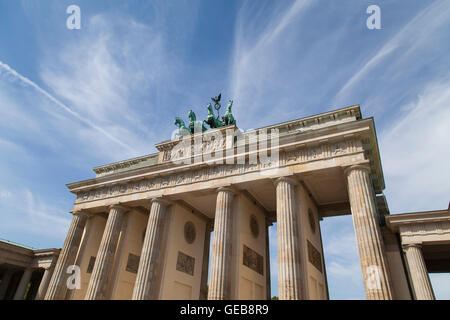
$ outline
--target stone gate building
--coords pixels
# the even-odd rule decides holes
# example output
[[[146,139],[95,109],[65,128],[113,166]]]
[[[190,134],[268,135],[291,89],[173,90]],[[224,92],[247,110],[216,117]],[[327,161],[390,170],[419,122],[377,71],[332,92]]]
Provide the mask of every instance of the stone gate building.
[[[236,129],[234,125],[208,130],[209,134],[228,138],[202,139],[202,133],[157,144],[158,153],[94,168],[96,178],[68,184],[69,190],[77,196],[72,212],[73,219],[46,293],[45,299],[270,299],[270,275],[268,227],[277,222],[279,299],[328,299],[326,272],[319,221],[328,217],[352,214],[367,299],[430,299],[434,298],[427,271],[427,264],[442,271],[448,268],[448,244],[450,240],[450,216],[448,211],[390,216],[383,192],[385,185],[373,118],[362,118],[359,106],[352,106],[317,115],[290,121],[228,137],[225,132]],[[79,289],[67,290],[67,268],[72,265],[79,266],[81,281]],[[193,147],[179,148],[183,140],[193,142]],[[431,260],[421,253],[424,247],[430,256]],[[201,148],[194,147],[199,137]],[[278,140],[274,143],[275,132]]]

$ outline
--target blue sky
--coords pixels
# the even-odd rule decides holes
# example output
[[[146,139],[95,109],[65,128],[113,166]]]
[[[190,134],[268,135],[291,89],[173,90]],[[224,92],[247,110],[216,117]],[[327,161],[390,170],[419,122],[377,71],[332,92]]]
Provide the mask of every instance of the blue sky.
[[[245,130],[360,103],[363,116],[375,118],[386,183],[385,193],[392,213],[446,208],[450,199],[450,147],[450,3],[446,1],[358,1],[354,0],[282,1],[174,1],[65,1],[61,0],[15,1],[0,0],[0,237],[37,248],[61,247],[69,224],[74,197],[64,184],[94,177],[91,167],[155,152],[154,144],[170,138],[175,115],[186,118],[189,108],[201,115],[210,97],[222,92],[224,99],[234,99],[233,112],[240,128]],[[331,298],[348,299],[365,299],[351,216],[326,219],[321,223]],[[66,7],[76,3],[81,9],[81,30],[69,30],[66,26]],[[432,275],[432,281],[438,298],[450,298],[450,278],[446,275]],[[381,9],[381,30],[368,30],[366,7],[376,3]],[[276,233],[271,229],[271,251],[276,249]],[[273,294],[276,294],[276,268],[272,267]]]

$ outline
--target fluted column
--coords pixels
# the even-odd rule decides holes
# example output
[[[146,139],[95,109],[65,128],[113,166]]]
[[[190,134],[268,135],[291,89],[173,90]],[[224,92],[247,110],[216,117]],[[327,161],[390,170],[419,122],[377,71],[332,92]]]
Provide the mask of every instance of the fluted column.
[[[23,300],[26,290],[31,278],[33,271],[31,268],[26,268],[23,273],[21,279],[17,288],[13,299],[16,300]]]
[[[149,216],[143,245],[135,284],[132,299],[135,300],[150,300],[153,296],[155,288],[155,273],[160,253],[160,248],[162,240],[164,217],[166,208],[169,204],[169,202],[161,198],[152,199],[150,212]]]
[[[403,250],[405,253],[406,259],[408,266],[410,277],[415,295],[416,300],[434,300],[435,298],[424,259],[422,253],[420,244],[410,244],[408,245],[403,245]]]
[[[68,266],[74,264],[86,221],[86,213],[79,211],[73,214],[73,218],[67,235],[59,256],[45,296],[45,300],[49,300],[64,299],[67,288],[66,282],[67,278],[67,274],[66,271]]]
[[[48,288],[49,283],[52,275],[52,273],[54,270],[55,265],[53,262],[49,267],[45,269],[43,276],[39,285],[35,299],[36,300],[41,300],[43,299]]]
[[[107,289],[114,260],[114,257],[119,237],[124,214],[127,210],[126,207],[119,205],[111,205],[108,217],[93,269],[85,298],[87,300],[98,300],[107,299]]]
[[[266,252],[265,256],[266,262],[265,264],[266,268],[266,300],[271,300],[271,282],[270,261],[270,254],[269,247],[270,249],[269,234],[269,228],[272,224],[272,223],[267,216],[265,219],[265,228],[266,248]]]
[[[361,165],[357,165],[349,167],[345,171],[348,182],[348,193],[360,259],[367,300],[392,300],[392,291],[387,264],[384,252],[384,246],[381,233],[374,200],[374,195],[369,175],[369,167]]]
[[[278,287],[280,300],[297,300],[302,299],[301,294],[301,268],[299,238],[296,209],[295,188],[294,190],[295,182],[292,178],[281,177],[275,181],[276,189],[277,230],[278,254]]]
[[[232,223],[233,217],[232,206],[232,202],[234,195],[232,189],[223,187],[218,189],[216,203],[216,208],[214,224],[214,229],[212,249],[211,259],[210,280],[208,295],[208,300],[225,300],[230,299],[230,266],[229,264],[231,256],[232,240]]]

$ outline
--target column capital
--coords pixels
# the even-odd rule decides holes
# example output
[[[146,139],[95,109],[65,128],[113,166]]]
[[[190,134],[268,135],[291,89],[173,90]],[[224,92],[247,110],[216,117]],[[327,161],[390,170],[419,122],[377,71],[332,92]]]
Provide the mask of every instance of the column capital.
[[[408,249],[409,248],[413,248],[411,247],[419,249],[423,248],[422,247],[422,243],[411,243],[407,244],[402,244],[402,248],[404,251]]]
[[[84,209],[80,209],[78,210],[69,210],[70,213],[75,216],[80,216],[80,217],[82,216],[89,217],[90,213],[88,210]]]
[[[114,209],[124,212],[129,211],[130,209],[130,208],[120,203],[115,203],[117,204],[113,204],[109,206],[109,210]]]
[[[295,176],[293,175],[289,175],[291,176],[284,176],[276,178],[273,179],[273,184],[274,182],[275,188],[277,186],[279,182],[286,182],[292,185],[298,185],[299,183]]]
[[[221,192],[228,192],[233,194],[234,195],[238,192],[230,185],[231,186],[226,186],[220,187],[216,189],[216,193]]]
[[[156,198],[151,198],[149,199],[151,203],[157,202],[158,203],[162,206],[166,207],[172,205],[173,203],[173,202],[163,197],[154,197]]]
[[[354,170],[357,169],[367,171],[365,172],[370,173],[370,165],[365,163],[361,164],[351,165],[347,167],[344,167],[344,173],[347,177],[349,173]]]

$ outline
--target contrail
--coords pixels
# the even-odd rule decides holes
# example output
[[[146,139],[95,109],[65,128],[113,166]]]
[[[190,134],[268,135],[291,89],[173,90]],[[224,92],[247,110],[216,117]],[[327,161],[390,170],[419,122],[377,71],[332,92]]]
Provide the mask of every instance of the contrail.
[[[50,94],[35,83],[29,79],[21,75],[13,69],[8,65],[0,61],[0,69],[2,69],[13,76],[17,78],[24,83],[32,87],[45,96],[57,105],[76,118],[85,124],[101,133],[114,142],[127,149],[132,152],[136,152],[130,146],[115,137],[106,131],[102,128],[96,125],[89,120],[84,118],[79,114],[55,98]]]

